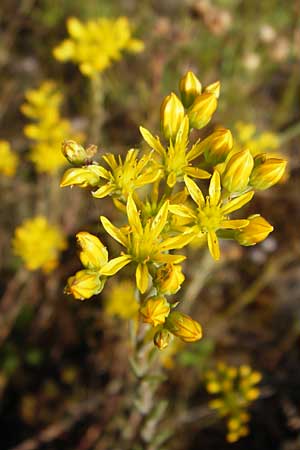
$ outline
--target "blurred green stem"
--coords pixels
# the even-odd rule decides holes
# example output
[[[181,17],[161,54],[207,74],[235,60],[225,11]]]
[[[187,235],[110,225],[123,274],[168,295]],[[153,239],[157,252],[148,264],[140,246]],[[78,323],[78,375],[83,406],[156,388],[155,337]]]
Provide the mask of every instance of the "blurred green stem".
[[[297,123],[293,125],[279,135],[280,140],[280,144],[284,144],[290,140],[300,135],[300,122],[297,122]]]
[[[104,119],[103,100],[104,102],[103,87],[103,81],[100,73],[91,78],[91,87],[90,91],[91,97],[91,119],[89,140],[91,144],[99,145],[100,141],[102,124],[103,124]]]

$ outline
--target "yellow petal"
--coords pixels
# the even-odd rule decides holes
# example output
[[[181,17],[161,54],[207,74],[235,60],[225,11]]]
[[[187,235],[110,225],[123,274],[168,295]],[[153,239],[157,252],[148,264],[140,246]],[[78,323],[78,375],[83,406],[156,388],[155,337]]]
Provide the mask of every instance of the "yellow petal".
[[[221,185],[219,172],[215,170],[211,179],[209,187],[210,204],[213,206],[218,204],[220,200],[221,194]]]
[[[107,233],[117,241],[125,247],[127,247],[127,238],[125,234],[118,228],[111,223],[105,216],[101,216],[100,219],[103,226]]]
[[[171,204],[173,205],[169,205],[169,211],[173,214],[180,216],[180,217],[192,219],[196,217],[196,216],[192,209],[184,205],[179,205]]]
[[[230,201],[225,205],[221,208],[223,214],[228,214],[234,211],[239,209],[247,203],[252,199],[254,195],[254,191],[250,191]]]
[[[137,287],[142,294],[145,293],[148,288],[149,280],[149,274],[147,264],[145,264],[139,263],[136,270],[136,281]]]
[[[188,175],[195,178],[200,179],[209,179],[211,176],[212,175],[208,172],[204,170],[194,167],[189,167],[189,166],[184,168],[184,172]]]
[[[201,207],[203,206],[205,202],[204,197],[201,191],[195,182],[188,177],[186,176],[185,175],[184,179],[186,186],[192,198],[199,207]]]
[[[169,263],[178,264],[185,260],[187,256],[174,254],[169,254],[165,253],[167,254],[160,254],[156,255],[153,259],[155,262],[162,263]]]
[[[215,260],[219,260],[220,256],[220,251],[219,244],[216,233],[213,231],[209,231],[207,235],[208,245],[209,250],[211,254]]]
[[[96,190],[97,191],[92,192],[93,197],[96,198],[103,198],[109,195],[113,192],[115,191],[115,186],[107,184]]]
[[[162,206],[155,217],[151,225],[151,234],[153,238],[154,239],[158,237],[162,231],[166,224],[169,210],[169,201],[166,201]]]
[[[144,234],[143,233],[143,230],[138,211],[135,203],[131,195],[129,195],[127,202],[127,214],[129,223],[133,231],[140,235]]]
[[[148,144],[153,149],[162,156],[164,156],[166,152],[160,141],[158,137],[154,137],[149,131],[141,126],[140,128],[140,132],[142,135],[144,139]]]
[[[195,236],[192,232],[187,234],[183,234],[176,236],[168,238],[161,243],[159,247],[161,251],[165,251],[174,249],[178,249],[182,248],[192,241]]]
[[[101,275],[110,276],[111,276],[115,274],[125,266],[129,263],[131,262],[131,256],[127,255],[123,255],[121,256],[113,259],[103,266],[100,272]]]
[[[244,220],[240,220],[236,219],[238,220],[225,220],[221,223],[221,227],[219,228],[228,229],[238,229],[246,227],[248,224],[249,226],[249,220],[243,219]]]

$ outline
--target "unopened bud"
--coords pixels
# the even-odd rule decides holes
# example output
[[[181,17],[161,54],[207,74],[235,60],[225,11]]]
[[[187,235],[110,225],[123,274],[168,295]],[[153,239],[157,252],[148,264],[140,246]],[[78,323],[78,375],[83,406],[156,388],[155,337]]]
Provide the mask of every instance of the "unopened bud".
[[[249,217],[248,216],[249,224],[240,230],[235,232],[235,238],[239,243],[240,245],[247,246],[251,246],[256,244],[262,241],[267,238],[269,234],[273,231],[273,226],[266,221],[262,216],[258,215],[254,215]]]
[[[187,108],[192,104],[197,96],[201,94],[202,87],[200,82],[193,72],[189,71],[181,78],[179,85],[179,88],[183,105]]]
[[[210,164],[214,166],[222,162],[224,162],[229,153],[232,148],[233,144],[233,140],[232,135],[229,129],[220,128],[215,131],[201,142],[200,141],[200,146],[204,154],[206,161]]]
[[[157,287],[158,291],[162,294],[169,295],[175,294],[180,288],[185,278],[182,273],[182,269],[180,265],[167,264],[158,269],[154,282]]]
[[[164,323],[166,318],[169,314],[170,310],[170,306],[166,299],[162,295],[157,297],[150,297],[141,305],[140,310],[140,314],[142,318],[145,323],[150,323],[154,327],[155,327]]]
[[[206,92],[196,97],[193,103],[188,110],[188,115],[190,122],[190,126],[196,129],[200,129],[207,125],[211,118],[217,107],[217,100],[214,94]]]
[[[249,150],[244,150],[234,154],[229,160],[226,165],[225,169],[222,175],[222,186],[230,192],[241,192],[248,186],[250,174],[251,174],[254,164],[253,158]]]
[[[161,106],[160,114],[161,118],[161,126],[164,136],[168,141],[169,139],[173,140],[175,139],[180,126],[185,114],[184,107],[178,97],[173,93],[172,93],[166,97],[163,102]]]
[[[220,88],[221,86],[220,81],[217,81],[209,85],[205,88],[204,92],[213,93],[218,100],[220,93]]]
[[[95,236],[87,232],[82,231],[82,232],[77,233],[76,237],[81,248],[79,255],[80,259],[82,263],[87,269],[96,270],[100,270],[104,264],[106,264],[108,260],[108,253],[106,248],[99,239]]]
[[[72,294],[74,298],[82,300],[87,299],[95,295],[100,293],[104,286],[105,280],[100,278],[99,273],[94,271],[86,270],[80,270],[75,275],[68,278],[67,285],[64,291],[68,294]]]
[[[86,162],[87,158],[87,155],[85,150],[83,146],[72,140],[67,140],[63,142],[62,147],[62,152],[63,154],[70,163],[74,165],[82,165]]]
[[[256,164],[251,174],[250,181],[250,185],[259,190],[264,190],[269,188],[277,183],[281,179],[284,174],[287,163],[288,162],[282,159],[272,158],[268,158],[264,160],[259,156],[260,160],[258,164]]]
[[[194,342],[202,338],[202,330],[200,324],[187,315],[177,311],[172,311],[169,315],[166,321],[165,327],[173,334],[178,337],[185,342],[189,343],[190,342]]]
[[[154,343],[159,350],[162,350],[166,348],[169,344],[171,340],[172,336],[168,330],[164,328],[163,329],[157,332],[154,336]]]

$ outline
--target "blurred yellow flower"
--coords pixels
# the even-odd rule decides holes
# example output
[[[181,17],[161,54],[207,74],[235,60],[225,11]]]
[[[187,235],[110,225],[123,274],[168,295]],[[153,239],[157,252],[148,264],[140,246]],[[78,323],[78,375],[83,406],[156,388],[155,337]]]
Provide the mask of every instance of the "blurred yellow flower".
[[[130,319],[138,317],[139,304],[136,298],[135,287],[133,282],[129,280],[121,280],[123,281],[116,282],[112,284],[110,290],[106,292],[104,300],[104,309],[106,314],[110,316],[114,316],[118,317],[122,319]]]
[[[53,51],[54,57],[61,62],[71,61],[79,65],[79,68],[83,75],[93,77],[106,69],[115,61],[121,59],[122,55],[122,51],[126,50],[130,52],[139,52],[143,50],[144,46],[142,41],[132,38],[132,32],[130,24],[126,17],[120,17],[116,19],[111,19],[103,17],[88,21],[84,23],[74,17],[70,17],[67,21],[67,28],[70,38],[63,40]]]
[[[216,370],[211,370],[206,373],[206,388],[209,393],[218,395],[218,397],[209,402],[210,407],[216,410],[221,417],[226,417],[228,432],[226,437],[228,442],[232,443],[245,436],[249,433],[248,423],[250,419],[247,409],[251,403],[259,397],[260,391],[255,385],[261,381],[262,377],[260,373],[252,370],[250,366],[246,365],[242,365],[238,368],[230,366],[221,362],[217,366]]]
[[[12,242],[14,253],[21,257],[27,269],[33,271],[41,268],[45,272],[51,272],[58,264],[59,253],[66,248],[67,244],[64,235],[58,226],[49,224],[46,218],[42,216],[38,216],[33,218],[25,220],[20,226],[16,228],[13,240]]]
[[[9,142],[8,142],[4,140],[0,140],[0,173],[7,176],[13,176],[15,173],[17,168],[18,162],[18,158],[16,154],[12,151]]]
[[[76,137],[72,132],[71,123],[60,116],[60,108],[63,98],[55,83],[51,81],[46,81],[41,84],[39,88],[28,90],[25,94],[26,102],[21,106],[21,110],[24,115],[33,121],[24,127],[24,132],[25,136],[33,141],[29,154],[29,158],[35,165],[38,172],[43,172],[54,173],[66,164],[65,158],[61,151],[61,145],[63,141],[71,135],[81,141],[83,136],[77,135]]]

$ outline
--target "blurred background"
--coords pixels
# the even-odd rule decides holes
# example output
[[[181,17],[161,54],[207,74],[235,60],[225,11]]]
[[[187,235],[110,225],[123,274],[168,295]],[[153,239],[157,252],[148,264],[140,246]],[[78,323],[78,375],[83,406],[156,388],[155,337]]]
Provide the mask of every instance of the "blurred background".
[[[221,125],[231,129],[237,146],[249,146],[260,152],[273,152],[288,160],[288,174],[272,190],[259,192],[246,213],[260,212],[274,227],[274,232],[260,245],[242,248],[235,243],[224,244],[222,261],[216,265],[204,249],[194,246],[189,249],[190,264],[185,267],[186,282],[179,294],[189,301],[187,308],[201,321],[205,336],[200,343],[173,349],[161,356],[167,380],[160,386],[159,396],[169,401],[164,427],[168,430],[168,440],[160,448],[174,450],[219,449],[300,449],[300,211],[299,200],[300,178],[300,2],[296,0],[179,0],[0,0],[0,171],[1,175],[0,232],[0,369],[1,449],[27,450],[38,449],[60,450],[119,449],[120,430],[126,427],[131,392],[128,359],[128,310],[122,308],[133,287],[125,272],[118,285],[112,281],[100,297],[80,303],[63,293],[67,278],[80,268],[74,235],[81,229],[101,234],[98,216],[109,211],[109,203],[94,200],[86,190],[58,188],[65,162],[48,164],[47,148],[37,154],[34,142],[39,139],[36,129],[28,128],[36,113],[22,105],[30,103],[29,91],[38,89],[48,79],[58,96],[51,100],[35,100],[40,110],[54,107],[57,117],[56,135],[43,134],[60,153],[61,140],[76,136],[88,144],[97,144],[102,151],[123,154],[131,147],[143,147],[138,125],[159,131],[159,108],[163,97],[171,91],[178,92],[178,81],[187,70],[193,70],[204,85],[221,80],[221,93],[218,110],[208,128]],[[67,37],[66,21],[71,15],[83,21],[100,17],[128,17],[136,37],[144,42],[145,49],[137,54],[127,54],[102,73],[101,131],[95,142],[90,136],[93,105],[90,82],[73,63],[61,63],[53,57],[53,48]],[[260,396],[251,408],[250,435],[233,444],[225,441],[226,426],[207,406],[212,397],[205,388],[203,372],[221,360],[236,367],[246,363],[261,373]],[[41,215],[59,228],[60,237],[51,235],[59,248],[59,258],[43,269],[26,266],[12,243],[17,228],[27,220]],[[28,254],[38,250],[46,231],[41,224],[41,235],[34,228]],[[142,449],[132,444],[130,450]]]

